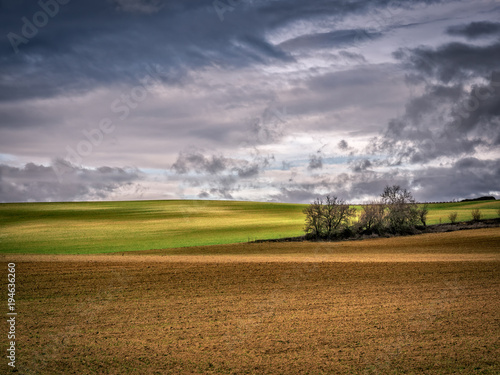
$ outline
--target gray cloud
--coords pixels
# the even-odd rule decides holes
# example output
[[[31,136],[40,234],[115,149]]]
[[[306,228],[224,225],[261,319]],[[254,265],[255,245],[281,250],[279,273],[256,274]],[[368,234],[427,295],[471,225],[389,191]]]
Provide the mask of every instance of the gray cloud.
[[[352,161],[351,166],[352,171],[357,172],[361,172],[365,171],[373,165],[371,161],[367,159],[362,159],[360,160]]]
[[[485,46],[454,42],[440,46],[436,49],[423,46],[415,48],[401,48],[394,52],[394,57],[402,61],[406,68],[412,71],[409,77],[411,79],[424,79],[427,77],[435,78],[445,83],[456,82],[466,80],[472,77],[483,76],[489,76],[491,72],[498,69],[498,64],[497,62],[500,57],[500,42],[496,42]]]
[[[248,132],[243,137],[243,144],[247,146],[254,147],[262,144],[266,144],[276,142],[283,138],[287,133],[287,129],[286,125],[287,121],[287,108],[274,102],[270,102],[259,117],[252,119],[248,128]]]
[[[180,152],[175,163],[172,164],[171,168],[181,180],[183,184],[201,189],[197,196],[205,198],[210,196],[228,199],[233,199],[233,193],[247,187],[251,187],[255,178],[257,178],[265,168],[269,166],[274,159],[274,155],[261,155],[257,150],[255,154],[249,156],[251,160],[228,158],[221,155],[205,155],[207,152],[203,150],[191,149],[191,150]]]
[[[310,203],[315,199],[322,196],[322,194],[318,194],[311,191],[305,189],[301,189],[287,188],[284,187],[280,189],[280,193],[271,195],[270,200],[275,202],[296,203]]]
[[[325,33],[304,35],[291,39],[285,41],[279,44],[280,47],[286,50],[307,49],[312,49],[314,50],[328,48],[339,48],[348,45],[352,45],[366,39],[370,39],[372,40],[381,37],[382,33],[374,33],[361,29],[351,29],[349,30],[337,30]]]
[[[492,84],[500,49],[496,31],[495,12],[487,1],[479,0],[472,5],[462,1],[321,0],[240,1],[221,23],[211,1],[93,0],[68,3],[14,53],[7,36],[11,32],[22,34],[22,16],[30,20],[41,9],[37,2],[1,3],[0,26],[0,161],[25,172],[3,172],[2,192],[14,198],[51,200],[102,199],[154,180],[153,189],[184,197],[305,201],[327,192],[358,201],[380,193],[386,183],[394,182],[411,187],[415,178],[428,176],[423,171],[470,158],[491,158],[500,143],[498,88]],[[55,156],[65,157],[68,147],[74,148],[87,139],[84,132],[96,128],[102,118],[112,118],[115,131],[105,136],[80,163],[88,168],[68,166],[59,186],[45,174],[17,167],[29,161],[48,162]],[[152,70],[158,73],[145,101],[130,104],[127,116],[121,116],[111,109],[112,103],[129,93]],[[106,172],[100,165],[134,165],[148,171],[147,177],[126,168],[123,177],[116,169]],[[486,173],[481,165],[456,164],[458,168]],[[360,149],[374,134],[380,134],[367,149],[375,158]],[[461,43],[445,43],[451,35],[463,38]],[[324,144],[320,154],[309,155]]]
[[[338,143],[338,146],[340,149],[345,151],[346,150],[350,147],[349,146],[347,142],[348,141],[342,140]]]
[[[484,21],[479,22],[474,22],[464,25],[459,25],[451,26],[447,28],[447,33],[451,35],[463,36],[469,39],[474,39],[486,36],[496,35],[500,34],[500,23],[494,22]]]
[[[302,0],[286,1],[256,1],[239,5],[224,22],[219,22],[211,1],[193,0],[188,2],[148,0],[120,0],[106,1],[90,0],[83,3],[73,1],[61,7],[60,11],[26,43],[19,44],[19,53],[15,54],[7,35],[12,32],[22,37],[23,16],[30,21],[40,7],[36,2],[26,3],[22,6],[5,9],[0,15],[0,70],[3,78],[0,82],[0,101],[53,96],[82,92],[115,83],[134,82],[135,76],[143,73],[148,65],[156,64],[169,74],[168,81],[174,84],[182,81],[193,70],[216,66],[226,69],[242,68],[256,63],[267,64],[293,60],[280,46],[271,45],[265,36],[300,20],[315,21],[333,15],[340,20],[352,15],[362,15],[366,13],[395,7],[394,1],[385,0],[371,1],[319,1],[311,2]],[[317,43],[328,39],[343,44],[347,43],[358,35],[358,29],[348,30],[336,30],[310,37]],[[415,0],[413,4],[439,3],[441,1]]]
[[[193,152],[181,152],[178,156],[176,162],[172,165],[172,169],[179,174],[185,174],[194,171],[197,173],[207,173],[213,175],[227,170],[234,163],[230,160],[222,156],[213,155],[206,158],[200,151],[195,151]]]
[[[500,159],[490,160],[480,160],[476,158],[468,157],[457,160],[453,165],[446,167],[432,167],[426,168],[415,173],[413,182],[413,186],[419,187],[417,197],[422,201],[449,201],[455,199],[475,198],[479,196],[490,195],[498,195],[500,183]]]
[[[383,135],[374,139],[368,148],[368,152],[387,155],[386,164],[400,166],[405,163],[418,164],[426,164],[441,157],[462,158],[468,155],[473,155],[481,150],[493,150],[498,146],[500,138],[500,74],[494,70],[499,66],[490,59],[496,54],[500,57],[500,44],[496,43],[485,46],[480,46],[458,43],[452,43],[433,49],[424,46],[402,52],[400,49],[395,55],[401,58],[410,75],[423,77],[425,83],[423,93],[412,98],[407,104],[403,115],[390,121]],[[463,87],[466,82],[470,82],[471,88]]]
[[[142,13],[146,14],[157,13],[161,9],[163,5],[163,1],[157,0],[112,0],[116,5],[117,9],[125,12],[136,13]]]
[[[257,176],[259,173],[260,168],[259,165],[254,163],[243,167],[237,168],[238,176],[241,178],[248,178]]]
[[[323,159],[321,155],[320,155],[312,154],[314,155],[310,155],[309,160],[308,168],[309,170],[322,169],[323,167]]]
[[[286,186],[280,187],[280,193],[272,195],[272,199],[276,201],[310,203],[315,197],[325,196],[326,194],[333,195],[346,200],[352,203],[358,203],[371,200],[381,194],[385,186],[396,184],[406,187],[410,186],[412,175],[399,170],[395,170],[388,172],[365,171],[364,173],[343,173],[333,176],[319,176],[312,182],[301,182],[291,183]]]
[[[486,195],[498,195],[500,183],[500,159],[484,160],[469,157],[465,157],[448,166],[436,167],[427,167],[409,172],[399,168],[388,172],[365,171],[364,173],[345,174],[329,177],[320,177],[313,183],[298,183],[280,188],[280,193],[271,196],[274,201],[309,203],[317,197],[328,194],[338,196],[351,202],[367,201],[381,195],[385,186],[396,184],[409,189],[417,200],[422,202],[437,201],[450,201]]]
[[[140,192],[140,186],[136,184],[141,180],[141,173],[135,170],[107,167],[100,167],[96,169],[89,169],[74,166],[62,160],[57,160],[52,167],[48,167],[29,163],[21,168],[0,164],[0,202],[52,201],[64,201],[109,199],[110,195],[124,189],[132,189],[136,193]],[[63,177],[60,182],[54,170],[54,167],[64,171]]]

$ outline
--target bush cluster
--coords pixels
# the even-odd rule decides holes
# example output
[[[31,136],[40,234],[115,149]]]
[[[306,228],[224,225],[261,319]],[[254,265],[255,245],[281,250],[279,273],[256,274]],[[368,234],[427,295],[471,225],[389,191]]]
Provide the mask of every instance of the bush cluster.
[[[343,200],[333,197],[327,196],[325,200],[317,199],[303,210],[306,216],[305,234],[307,239],[338,239],[352,237],[356,235],[385,234],[409,234],[414,233],[418,225],[426,226],[428,210],[427,204],[419,206],[410,192],[397,185],[386,187],[378,200],[362,206],[361,214],[357,218],[356,209]]]

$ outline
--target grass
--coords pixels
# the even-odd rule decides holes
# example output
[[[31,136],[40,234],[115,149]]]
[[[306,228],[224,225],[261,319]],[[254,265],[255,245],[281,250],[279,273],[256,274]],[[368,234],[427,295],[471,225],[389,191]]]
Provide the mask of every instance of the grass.
[[[457,213],[457,222],[464,221],[468,221],[472,220],[471,213],[474,209],[479,209],[481,213],[481,219],[488,219],[498,217],[498,209],[500,209],[500,200],[495,201],[462,202],[452,203],[437,203],[429,205],[428,224],[436,224],[440,223],[440,218],[442,223],[450,223],[449,214],[455,212]]]
[[[302,210],[306,205],[250,202],[216,201],[133,201],[129,202],[37,203],[0,204],[0,253],[67,254],[88,254],[159,249],[247,242],[248,240],[298,236],[303,235],[304,217]],[[497,211],[500,206],[500,201],[435,204],[429,205],[428,224],[439,223],[439,218],[443,223],[448,222],[449,212],[458,212],[458,221],[470,220],[471,209],[479,208],[484,218],[497,217]]]
[[[16,306],[21,317],[16,325],[17,369],[22,374],[426,374],[499,374],[500,356],[498,314],[500,310],[500,227],[468,231],[340,243],[278,243],[218,245],[196,249],[201,256],[164,256],[167,251],[102,255],[0,255],[1,268],[6,269],[6,262],[16,262],[17,296]],[[0,361],[0,373],[9,373],[6,361]],[[0,288],[6,290],[7,278],[1,278]],[[1,340],[0,350],[7,350],[6,340]],[[443,261],[448,255],[452,261]]]
[[[0,204],[0,253],[57,253],[78,254],[123,251],[243,242],[258,238],[272,238],[282,236],[296,236],[301,234],[302,205],[244,202],[204,201],[136,201],[132,202],[53,203]]]

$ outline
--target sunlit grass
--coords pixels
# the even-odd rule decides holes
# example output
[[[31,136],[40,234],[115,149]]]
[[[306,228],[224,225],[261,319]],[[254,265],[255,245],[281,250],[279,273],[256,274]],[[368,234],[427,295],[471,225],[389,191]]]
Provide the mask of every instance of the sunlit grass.
[[[243,242],[259,238],[270,238],[301,235],[303,216],[302,205],[246,202],[200,201],[137,201],[131,202],[55,203],[0,204],[0,253],[94,253],[137,250]]]
[[[128,202],[36,203],[0,204],[0,253],[23,253],[86,254],[123,251],[145,250],[246,242],[250,240],[298,236],[302,235],[305,217],[302,210],[306,205],[270,203],[221,201],[134,201]],[[497,211],[500,207],[500,201],[489,201],[485,202],[473,202],[434,204],[429,205],[428,224],[445,223],[449,222],[448,215],[452,212],[457,212],[459,221],[471,220],[471,209],[480,208],[483,218],[493,218],[498,216]]]
[[[441,223],[450,223],[449,214],[453,212],[457,212],[457,221],[468,221],[472,220],[471,213],[472,209],[480,209],[482,219],[489,219],[499,217],[498,213],[498,209],[500,209],[500,201],[485,201],[481,202],[468,202],[444,203],[430,204],[429,207],[428,224],[439,224],[441,218]]]

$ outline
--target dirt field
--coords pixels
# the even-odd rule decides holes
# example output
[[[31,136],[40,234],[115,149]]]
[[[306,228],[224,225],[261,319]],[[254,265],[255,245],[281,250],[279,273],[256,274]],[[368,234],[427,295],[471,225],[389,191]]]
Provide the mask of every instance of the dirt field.
[[[199,249],[192,255],[165,256],[160,250],[152,255],[56,256],[2,256],[2,268],[6,274],[6,262],[16,261],[17,307],[17,370],[22,374],[338,374],[499,374],[500,369],[500,247],[497,231],[473,231],[457,241],[454,233],[376,240],[338,244],[306,244],[301,252],[293,243],[287,252],[280,243],[253,252],[234,248],[223,256],[221,248]],[[0,363],[0,373],[8,373],[6,356]],[[7,324],[0,347],[6,352]],[[2,276],[2,290],[6,291],[6,278]]]

